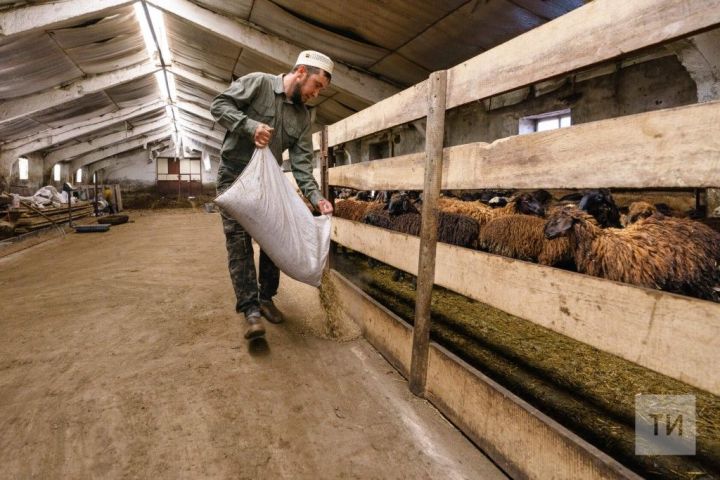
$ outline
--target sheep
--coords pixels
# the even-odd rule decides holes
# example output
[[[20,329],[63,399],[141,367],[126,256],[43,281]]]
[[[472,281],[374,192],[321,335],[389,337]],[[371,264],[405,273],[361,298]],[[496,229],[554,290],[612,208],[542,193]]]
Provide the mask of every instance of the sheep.
[[[572,261],[572,256],[567,238],[560,238],[549,240],[544,237],[545,219],[529,215],[509,215],[492,220],[484,226],[480,232],[478,247],[484,251],[522,260],[536,262],[545,265],[553,266],[558,265],[569,265]]]
[[[644,201],[638,201],[630,204],[627,214],[621,219],[621,223],[625,226],[630,225],[644,218],[653,217],[661,219],[667,217],[688,218],[687,214],[675,210],[663,203],[658,203],[654,205]]]
[[[612,227],[619,228],[622,226],[620,220],[620,212],[612,197],[611,192],[607,189],[600,189],[586,192],[581,199],[578,205],[580,209],[586,211],[594,217],[602,228]]]
[[[524,214],[544,216],[544,206],[529,194],[525,193],[514,197],[503,207],[493,209],[479,202],[465,202],[457,199],[445,197],[440,197],[438,201],[439,210],[443,212],[459,214],[467,216],[477,221],[481,229],[491,220],[505,215],[520,214]]]
[[[376,210],[381,210],[386,208],[390,197],[383,192],[378,195],[374,201],[362,200],[369,197],[368,191],[359,191],[355,198],[349,198],[336,201],[334,215],[340,218],[361,222],[363,218],[368,212]]]
[[[545,220],[529,215],[512,214],[493,219],[485,225],[481,231],[478,243],[480,249],[493,253],[523,260],[537,262],[544,265],[570,267],[573,260],[568,241],[564,238],[549,240],[544,237],[544,231]],[[586,193],[580,200],[580,204],[594,212],[598,218],[594,218],[596,226],[602,221],[608,224],[618,210],[608,190],[594,190]],[[529,194],[542,204],[549,204],[553,197],[546,190],[537,190]],[[562,205],[555,205],[550,209],[562,208]]]
[[[644,287],[691,295],[710,300],[714,299],[714,286],[720,282],[720,234],[702,224],[682,219],[649,217],[624,229],[609,228],[602,229],[593,223],[589,214],[575,207],[569,206],[558,209],[550,214],[544,230],[545,238],[552,239],[567,235],[578,272]]]
[[[421,221],[421,216],[407,192],[396,193],[390,198],[387,210],[368,212],[363,222],[376,226],[416,236],[420,235]],[[438,212],[438,241],[455,245],[471,248],[476,248],[479,229],[478,223],[467,216],[443,212]]]
[[[633,224],[640,220],[653,216],[657,218],[664,218],[664,215],[658,211],[656,207],[647,202],[641,201],[631,203],[628,209],[628,213],[624,217],[621,222],[625,227]]]

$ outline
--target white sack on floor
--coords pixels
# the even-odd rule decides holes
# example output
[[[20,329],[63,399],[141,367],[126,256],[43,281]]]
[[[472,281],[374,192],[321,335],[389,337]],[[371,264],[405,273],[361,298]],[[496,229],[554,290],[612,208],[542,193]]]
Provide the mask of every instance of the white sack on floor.
[[[216,198],[215,202],[226,215],[238,221],[281,271],[299,281],[315,286],[319,286],[329,251],[330,241],[330,217],[323,215],[315,218],[305,205],[289,181],[285,176],[273,155],[268,148],[256,149],[250,162],[231,187]]]

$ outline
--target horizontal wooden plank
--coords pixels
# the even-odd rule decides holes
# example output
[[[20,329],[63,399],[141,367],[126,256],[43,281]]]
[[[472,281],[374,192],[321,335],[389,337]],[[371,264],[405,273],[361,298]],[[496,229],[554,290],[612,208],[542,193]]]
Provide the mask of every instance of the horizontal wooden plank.
[[[596,0],[494,48],[450,69],[448,73],[447,108],[486,98],[599,63],[619,58],[631,52],[679,38],[720,24],[720,0]]]
[[[388,128],[424,117],[427,113],[427,80],[426,80],[381,101],[328,127],[328,143],[330,147],[368,135]]]
[[[408,378],[410,369],[412,345],[412,327],[397,317],[396,321],[388,320],[394,316],[389,310],[373,300],[338,272],[330,269],[330,278],[336,293],[334,297],[337,302],[337,306],[344,316],[351,318],[361,329],[364,337],[406,378]]]
[[[720,396],[720,370],[716,369],[720,345],[720,304],[637,287],[444,244],[438,244],[435,283],[449,289],[645,367]],[[417,271],[419,238],[396,233],[342,219],[332,218],[332,240],[414,275]]]
[[[438,345],[431,342],[428,367],[427,398],[489,456],[514,478],[568,478],[635,479],[640,478],[606,455]],[[339,273],[331,269],[329,279],[337,293],[339,311],[354,320],[361,328],[365,337],[386,359],[406,377],[410,362],[412,339],[412,327],[371,298]]]
[[[512,478],[545,479],[549,478],[636,479],[642,478],[565,428],[439,345],[432,343],[430,347],[426,397],[432,403],[503,469]]]
[[[579,188],[720,187],[720,102],[712,102],[603,120],[551,131],[510,137],[490,143],[476,143],[444,148],[442,189],[502,188]],[[329,170],[329,184],[364,190],[422,189],[424,178],[424,152],[387,159],[336,167]]]

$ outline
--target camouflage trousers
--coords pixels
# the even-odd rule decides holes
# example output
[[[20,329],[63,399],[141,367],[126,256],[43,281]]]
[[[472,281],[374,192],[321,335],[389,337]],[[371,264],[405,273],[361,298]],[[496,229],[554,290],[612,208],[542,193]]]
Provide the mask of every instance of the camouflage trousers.
[[[236,312],[246,312],[252,309],[259,308],[259,300],[270,300],[277,293],[280,272],[269,257],[261,249],[259,263],[259,278],[257,277],[252,243],[252,239],[239,223],[223,214],[222,219],[228,257],[229,270],[236,297]]]
[[[280,272],[269,257],[261,249],[259,263],[259,279],[256,271],[252,239],[239,223],[224,214],[221,214],[227,249],[229,270],[236,297],[236,311],[245,313],[249,310],[259,308],[259,300],[270,300],[278,291]],[[218,195],[230,187],[245,165],[237,169],[233,169],[221,163],[218,173]]]

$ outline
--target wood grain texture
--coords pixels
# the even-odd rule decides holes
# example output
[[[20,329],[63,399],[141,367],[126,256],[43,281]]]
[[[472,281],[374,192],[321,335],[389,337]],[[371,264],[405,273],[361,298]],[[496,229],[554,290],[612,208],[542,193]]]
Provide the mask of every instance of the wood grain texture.
[[[435,283],[449,289],[655,371],[715,394],[720,395],[720,372],[717,368],[717,353],[720,349],[720,304],[628,285],[440,243],[437,247]],[[333,217],[332,237],[334,241],[412,274],[417,274],[417,260],[419,253],[419,238],[393,232]]]
[[[583,188],[720,187],[720,102],[710,102],[592,122],[552,131],[510,137],[487,144],[480,142],[444,148],[442,189],[511,188]],[[328,171],[330,184],[365,190],[422,189],[424,153],[420,153],[332,168]]]

